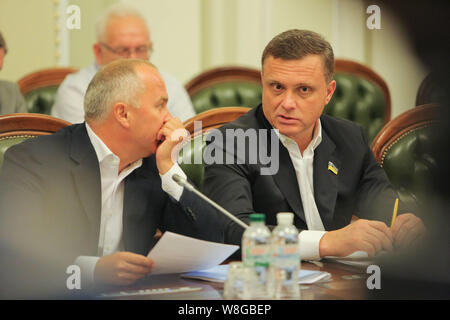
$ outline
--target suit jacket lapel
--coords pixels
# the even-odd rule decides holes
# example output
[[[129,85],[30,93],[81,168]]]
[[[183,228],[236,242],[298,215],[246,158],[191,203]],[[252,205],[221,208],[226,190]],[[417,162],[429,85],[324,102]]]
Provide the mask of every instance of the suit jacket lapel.
[[[161,188],[161,180],[156,165],[155,155],[143,159],[142,166],[131,173],[125,180],[124,196],[123,215],[123,238],[125,250],[141,254],[146,255],[156,242],[154,235],[157,228],[160,224],[161,214],[167,197],[165,192]]]
[[[296,177],[296,173],[287,149],[280,143],[279,150],[280,164],[278,173],[273,176],[274,180],[284,196],[296,215],[306,223],[305,216],[301,199],[298,182]]]
[[[301,199],[298,182],[296,176],[295,170],[288,151],[280,141],[279,144],[279,171],[272,177],[295,214],[306,224],[306,221],[302,204]],[[257,116],[262,128],[267,129],[273,129],[273,128],[264,116],[261,105]],[[270,134],[268,134],[267,146],[271,148]]]
[[[142,174],[142,167],[137,169],[125,179],[123,213],[123,238],[125,250],[143,254],[147,254],[151,244],[154,232],[156,228],[154,225],[150,225],[153,220],[149,217],[148,207],[147,209],[149,199],[152,195],[151,191],[154,183],[151,179],[145,178]]]
[[[90,223],[90,234],[92,238],[91,243],[97,244],[99,237],[101,209],[101,182],[99,164],[95,151],[91,143],[84,124],[75,127],[72,137],[70,151],[70,155],[76,164],[72,169],[72,173],[78,195]],[[95,245],[95,255],[97,252],[96,247]]]
[[[337,196],[339,172],[335,173],[328,169],[329,162],[331,162],[339,169],[341,163],[335,153],[335,145],[326,132],[324,131],[322,125],[322,141],[315,150],[314,155],[313,175],[314,185],[314,198],[324,226],[326,230],[330,230],[334,229],[333,217]]]

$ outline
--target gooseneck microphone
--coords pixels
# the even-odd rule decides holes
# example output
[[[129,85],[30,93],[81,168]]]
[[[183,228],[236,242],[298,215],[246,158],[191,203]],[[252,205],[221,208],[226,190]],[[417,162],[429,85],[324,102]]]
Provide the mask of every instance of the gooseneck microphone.
[[[173,174],[172,179],[179,185],[194,193],[205,201],[207,202],[229,218],[240,225],[246,230],[249,226],[237,218],[232,214],[203,194],[199,191],[185,179],[181,177],[181,176],[177,174]]]

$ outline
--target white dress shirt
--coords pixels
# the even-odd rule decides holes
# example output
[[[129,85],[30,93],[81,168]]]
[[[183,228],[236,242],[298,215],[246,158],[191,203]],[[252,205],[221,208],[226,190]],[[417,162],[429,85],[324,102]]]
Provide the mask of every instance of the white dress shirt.
[[[307,226],[308,230],[302,231],[299,236],[300,246],[300,252],[302,260],[316,260],[320,259],[319,248],[319,244],[322,236],[326,233],[314,198],[313,171],[314,155],[314,151],[322,140],[321,120],[319,118],[314,130],[313,138],[308,146],[304,151],[302,155],[296,142],[290,138],[279,133],[280,141],[287,149],[294,167],[298,184]]]
[[[124,250],[122,238],[123,228],[123,223],[124,180],[127,176],[142,165],[142,159],[131,164],[119,173],[119,169],[120,159],[114,154],[110,150],[86,123],[87,133],[96,153],[99,162],[101,182],[101,218],[98,247],[98,256],[94,257],[90,256],[81,256],[76,259],[75,264],[80,266],[81,270],[82,280],[85,284],[92,284],[96,264],[100,257]],[[169,172],[161,176],[163,189],[178,201],[184,189],[174,182],[171,178],[174,172],[185,178],[187,177],[178,165],[174,164]]]
[[[84,120],[84,96],[90,82],[100,67],[95,62],[75,73],[69,74],[58,88],[51,114],[56,117],[63,119],[72,123],[82,123]],[[159,71],[165,84],[169,99],[167,106],[172,116],[179,118],[182,122],[194,116],[195,112],[189,96],[181,82],[174,77],[164,72]]]

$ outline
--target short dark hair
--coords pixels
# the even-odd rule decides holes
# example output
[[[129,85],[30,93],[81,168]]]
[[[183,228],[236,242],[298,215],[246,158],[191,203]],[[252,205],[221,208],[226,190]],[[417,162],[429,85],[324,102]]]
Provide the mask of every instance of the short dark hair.
[[[306,30],[291,29],[277,35],[268,43],[263,52],[261,61],[262,69],[264,64],[265,59],[271,56],[285,60],[294,60],[301,59],[311,54],[321,55],[323,62],[326,82],[332,81],[334,70],[334,54],[331,45],[319,34],[312,31]]]
[[[0,33],[0,48],[3,48],[5,52],[5,54],[6,54],[8,50],[7,49],[6,41],[4,39],[1,32]]]

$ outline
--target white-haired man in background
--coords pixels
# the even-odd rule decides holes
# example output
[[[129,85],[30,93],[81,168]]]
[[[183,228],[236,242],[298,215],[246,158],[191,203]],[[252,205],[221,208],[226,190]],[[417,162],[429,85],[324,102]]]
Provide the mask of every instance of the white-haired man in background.
[[[122,4],[115,4],[108,9],[97,19],[96,28],[97,41],[93,46],[95,60],[91,65],[82,69],[76,73],[68,75],[58,89],[54,105],[52,109],[52,115],[73,123],[79,123],[84,121],[84,113],[83,102],[85,93],[89,83],[101,66],[121,58],[131,58],[148,60],[153,47],[148,28],[144,18],[135,8]],[[169,74],[160,71],[169,96],[168,108],[172,116],[184,121],[194,116],[195,112],[189,97],[181,82]]]

